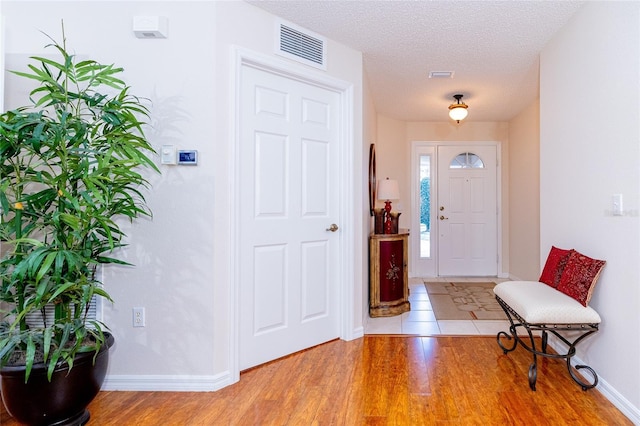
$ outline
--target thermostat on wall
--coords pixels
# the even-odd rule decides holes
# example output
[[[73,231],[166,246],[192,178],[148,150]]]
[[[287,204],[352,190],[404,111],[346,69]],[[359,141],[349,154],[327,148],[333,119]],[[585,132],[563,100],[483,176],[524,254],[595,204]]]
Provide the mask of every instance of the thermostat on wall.
[[[183,165],[197,165],[197,150],[179,150],[178,153],[178,164]]]

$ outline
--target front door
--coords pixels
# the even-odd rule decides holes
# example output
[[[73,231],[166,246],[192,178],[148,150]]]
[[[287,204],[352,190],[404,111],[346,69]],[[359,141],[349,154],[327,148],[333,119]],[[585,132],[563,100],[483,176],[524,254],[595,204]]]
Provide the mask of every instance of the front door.
[[[241,73],[240,113],[239,252],[240,307],[239,354],[240,369],[245,369],[339,337],[338,284],[339,207],[338,156],[340,95],[336,92],[244,64]]]
[[[473,145],[469,146],[438,146],[438,200],[433,213],[438,223],[438,273],[442,276],[497,276],[497,165],[495,145]]]

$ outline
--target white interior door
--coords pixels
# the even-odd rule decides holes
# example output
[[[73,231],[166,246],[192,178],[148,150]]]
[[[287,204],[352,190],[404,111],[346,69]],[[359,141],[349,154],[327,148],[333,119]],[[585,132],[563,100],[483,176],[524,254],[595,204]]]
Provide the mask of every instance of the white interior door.
[[[436,213],[438,225],[438,266],[439,276],[497,276],[497,178],[496,145],[474,145],[472,146],[438,146],[438,200]]]
[[[239,357],[240,369],[245,369],[320,343],[339,337],[338,286],[338,250],[340,230],[329,230],[339,217],[337,144],[339,140],[338,115],[340,98],[338,93],[243,64],[241,73],[240,114],[240,213],[239,224],[240,302]]]

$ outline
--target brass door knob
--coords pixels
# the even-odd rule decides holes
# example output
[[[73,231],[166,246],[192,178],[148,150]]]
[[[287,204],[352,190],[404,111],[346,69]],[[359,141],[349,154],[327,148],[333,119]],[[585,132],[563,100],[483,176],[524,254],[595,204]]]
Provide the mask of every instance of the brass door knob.
[[[448,220],[448,217],[444,217],[442,214],[439,218],[441,220]]]
[[[326,229],[326,231],[336,232],[339,228],[335,223],[333,224],[331,224],[329,228]]]

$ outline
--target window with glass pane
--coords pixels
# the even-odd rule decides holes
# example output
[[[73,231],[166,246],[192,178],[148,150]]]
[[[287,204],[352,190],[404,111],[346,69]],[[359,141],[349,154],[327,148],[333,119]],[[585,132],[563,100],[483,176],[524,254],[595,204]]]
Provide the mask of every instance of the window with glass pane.
[[[472,153],[468,152],[466,153],[462,153],[458,155],[451,161],[450,165],[450,169],[471,168],[485,168],[484,164],[480,157]]]
[[[431,225],[430,221],[431,207],[431,155],[421,155],[420,158],[420,228],[420,258],[429,258],[431,250],[430,237],[430,229]]]

